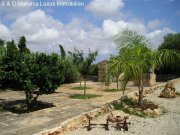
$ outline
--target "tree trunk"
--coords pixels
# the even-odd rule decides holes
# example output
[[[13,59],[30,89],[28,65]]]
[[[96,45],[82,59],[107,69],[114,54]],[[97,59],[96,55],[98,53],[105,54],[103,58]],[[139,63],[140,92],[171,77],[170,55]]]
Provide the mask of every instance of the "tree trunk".
[[[140,79],[139,82],[139,93],[138,104],[141,105],[143,104],[143,88],[142,79]]]
[[[29,97],[29,91],[27,90],[25,91],[26,97],[26,104],[29,109],[30,109],[30,103],[29,99],[30,95]]]
[[[116,77],[117,83],[117,92],[119,88],[118,80],[118,77]]]
[[[81,80],[82,78],[80,74],[80,88],[82,86],[81,84]]]
[[[33,95],[34,91],[33,92],[29,90],[27,90],[25,91],[26,97],[26,104],[29,110],[32,109],[33,106],[37,105],[37,98],[39,97],[40,93],[37,93],[36,96]]]
[[[86,76],[84,79],[84,97],[86,94]]]

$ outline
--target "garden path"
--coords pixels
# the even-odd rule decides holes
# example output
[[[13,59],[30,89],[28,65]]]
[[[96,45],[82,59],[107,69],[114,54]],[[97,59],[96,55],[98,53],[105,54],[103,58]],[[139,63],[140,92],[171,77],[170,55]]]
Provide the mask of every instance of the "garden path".
[[[52,103],[56,106],[55,107],[44,109],[37,111],[29,113],[20,114],[16,114],[9,112],[4,112],[0,110],[0,135],[30,135],[41,131],[44,130],[56,127],[62,122],[68,119],[78,115],[80,114],[102,106],[103,105],[121,97],[122,93],[121,91],[119,92],[105,92],[101,91],[106,88],[105,87],[102,83],[96,82],[87,82],[87,86],[91,88],[87,90],[87,93],[99,94],[103,96],[91,99],[84,100],[82,99],[70,99],[69,97],[71,94],[82,93],[84,92],[81,90],[72,90],[71,87],[80,85],[78,83],[68,84],[66,84],[60,87],[55,93],[47,95],[44,95],[40,96],[38,100],[45,102]],[[20,91],[12,91],[8,90],[10,91],[1,91],[0,94],[0,103],[4,101],[14,101],[22,99],[26,98],[25,97],[24,93]],[[132,86],[132,84],[128,84],[128,90],[126,90],[126,93],[129,93],[133,91],[137,90],[137,87]],[[116,85],[117,84],[112,84],[111,88],[115,87]]]

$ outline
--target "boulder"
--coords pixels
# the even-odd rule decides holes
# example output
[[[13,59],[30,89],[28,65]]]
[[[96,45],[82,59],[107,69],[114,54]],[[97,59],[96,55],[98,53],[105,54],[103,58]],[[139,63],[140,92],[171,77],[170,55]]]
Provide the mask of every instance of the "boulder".
[[[172,82],[168,82],[165,86],[165,87],[161,92],[159,96],[159,97],[170,98],[175,98],[176,96],[175,88],[174,87]]]

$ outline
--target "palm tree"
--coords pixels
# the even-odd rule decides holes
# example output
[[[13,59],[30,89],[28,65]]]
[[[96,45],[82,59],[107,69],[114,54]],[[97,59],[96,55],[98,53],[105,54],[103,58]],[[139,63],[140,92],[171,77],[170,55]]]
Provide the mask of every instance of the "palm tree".
[[[116,70],[117,66],[120,67],[121,70],[124,74],[124,76],[122,84],[124,88],[125,88],[128,81],[130,80],[134,80],[138,81],[138,85],[139,95],[138,103],[141,105],[143,102],[143,84],[142,79],[144,74],[148,73],[150,68],[157,68],[170,64],[173,66],[177,63],[180,63],[180,54],[174,51],[170,50],[165,50],[165,49],[160,51],[151,49],[150,47],[150,43],[144,36],[140,35],[133,31],[127,30],[125,30],[121,32],[114,36],[114,40],[119,50],[119,56],[118,54],[116,61],[111,65],[114,65],[111,70]]]

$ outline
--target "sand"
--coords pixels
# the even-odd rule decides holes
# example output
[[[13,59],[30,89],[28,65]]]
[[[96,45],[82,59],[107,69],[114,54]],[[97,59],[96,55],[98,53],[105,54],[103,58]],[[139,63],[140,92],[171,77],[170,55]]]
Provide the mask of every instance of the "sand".
[[[166,111],[166,113],[156,118],[142,118],[135,116],[131,115],[128,117],[130,117],[129,121],[131,122],[131,125],[129,125],[129,131],[122,131],[124,130],[119,131],[114,128],[115,124],[109,125],[110,129],[111,130],[107,131],[101,126],[96,126],[90,131],[86,131],[88,130],[84,127],[87,125],[82,125],[77,129],[73,131],[64,134],[67,135],[180,135],[180,96],[171,99],[159,98],[158,96],[161,91],[162,90],[157,90],[152,93],[148,94],[145,98],[152,101],[161,107],[163,107]],[[93,120],[92,123],[101,124],[105,124],[106,120],[107,114],[106,115],[100,116]],[[180,85],[176,85],[176,91],[180,92]]]

